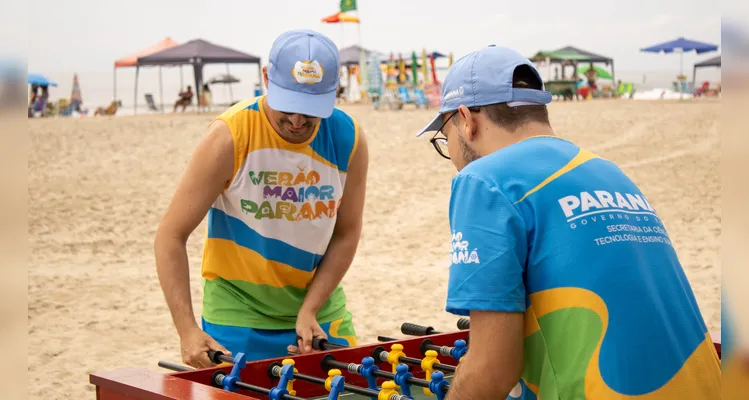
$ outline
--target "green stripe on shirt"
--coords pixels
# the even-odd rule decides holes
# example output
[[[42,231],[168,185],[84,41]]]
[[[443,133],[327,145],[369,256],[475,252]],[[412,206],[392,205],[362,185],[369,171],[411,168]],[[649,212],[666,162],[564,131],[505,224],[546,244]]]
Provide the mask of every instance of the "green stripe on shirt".
[[[262,329],[295,329],[297,314],[303,303],[307,290],[289,286],[279,288],[266,285],[261,285],[243,281],[227,280],[217,278],[213,280],[204,280],[203,317],[206,321],[215,324]],[[328,300],[318,312],[318,323],[325,323],[344,317],[346,313],[346,299],[343,289],[340,284],[333,292]]]

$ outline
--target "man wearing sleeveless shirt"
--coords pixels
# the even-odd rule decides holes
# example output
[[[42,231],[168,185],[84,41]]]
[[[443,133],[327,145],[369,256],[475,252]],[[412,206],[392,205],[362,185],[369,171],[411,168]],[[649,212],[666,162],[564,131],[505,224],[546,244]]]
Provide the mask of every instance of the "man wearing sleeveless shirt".
[[[236,104],[217,118],[196,150],[161,222],[155,240],[156,265],[161,285],[180,339],[183,362],[196,367],[212,366],[206,352],[210,349],[232,354],[243,352],[252,360],[285,356],[289,350],[310,352],[312,337],[323,337],[334,343],[357,345],[351,315],[340,283],[354,257],[360,236],[368,161],[367,145],[360,127],[352,117],[334,107],[339,78],[338,49],[329,38],[308,29],[285,32],[273,44],[268,65],[262,69],[268,94]],[[208,229],[202,257],[203,303],[201,326],[197,325],[191,304],[186,239],[207,214]]]

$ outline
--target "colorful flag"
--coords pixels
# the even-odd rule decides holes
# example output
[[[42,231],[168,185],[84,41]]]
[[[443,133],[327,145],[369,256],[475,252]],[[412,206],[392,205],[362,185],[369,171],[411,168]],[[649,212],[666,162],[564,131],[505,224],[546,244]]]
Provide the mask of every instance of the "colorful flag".
[[[357,7],[356,0],[341,0],[340,5],[340,11],[343,12],[357,10]]]

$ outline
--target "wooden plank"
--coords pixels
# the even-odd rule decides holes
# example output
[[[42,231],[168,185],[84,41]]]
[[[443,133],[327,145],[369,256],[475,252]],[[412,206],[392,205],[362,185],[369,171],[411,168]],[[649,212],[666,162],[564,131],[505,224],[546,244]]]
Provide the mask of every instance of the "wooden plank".
[[[90,383],[97,385],[97,399],[104,400],[122,400],[126,399],[153,400],[260,400],[244,394],[234,393],[217,388],[204,384],[181,378],[177,376],[162,374],[154,371],[142,369],[121,369],[117,370],[90,374]]]

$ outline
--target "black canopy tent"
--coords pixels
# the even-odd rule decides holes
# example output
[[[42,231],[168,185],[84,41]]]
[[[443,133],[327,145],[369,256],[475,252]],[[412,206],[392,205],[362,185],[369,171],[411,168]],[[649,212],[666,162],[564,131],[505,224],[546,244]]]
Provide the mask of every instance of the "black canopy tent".
[[[361,52],[363,51],[365,56],[367,60],[374,55],[378,55],[381,57],[385,57],[382,53],[372,50],[361,47],[357,45],[352,45],[339,50],[339,57],[341,65],[347,65],[345,66],[355,65],[360,63]]]
[[[138,71],[140,66],[153,65],[178,65],[189,64],[193,66],[195,81],[195,95],[199,99],[203,81],[203,66],[207,64],[227,64],[227,73],[229,73],[228,64],[258,64],[258,78],[262,86],[262,77],[261,58],[232,49],[214,44],[201,39],[195,39],[180,45],[143,57],[138,57],[136,69],[135,96],[134,104],[137,111]]]
[[[711,67],[716,67],[721,68],[721,55],[709,59],[701,61],[701,62],[694,64],[693,71],[693,85],[696,81],[696,72],[698,68]]]

